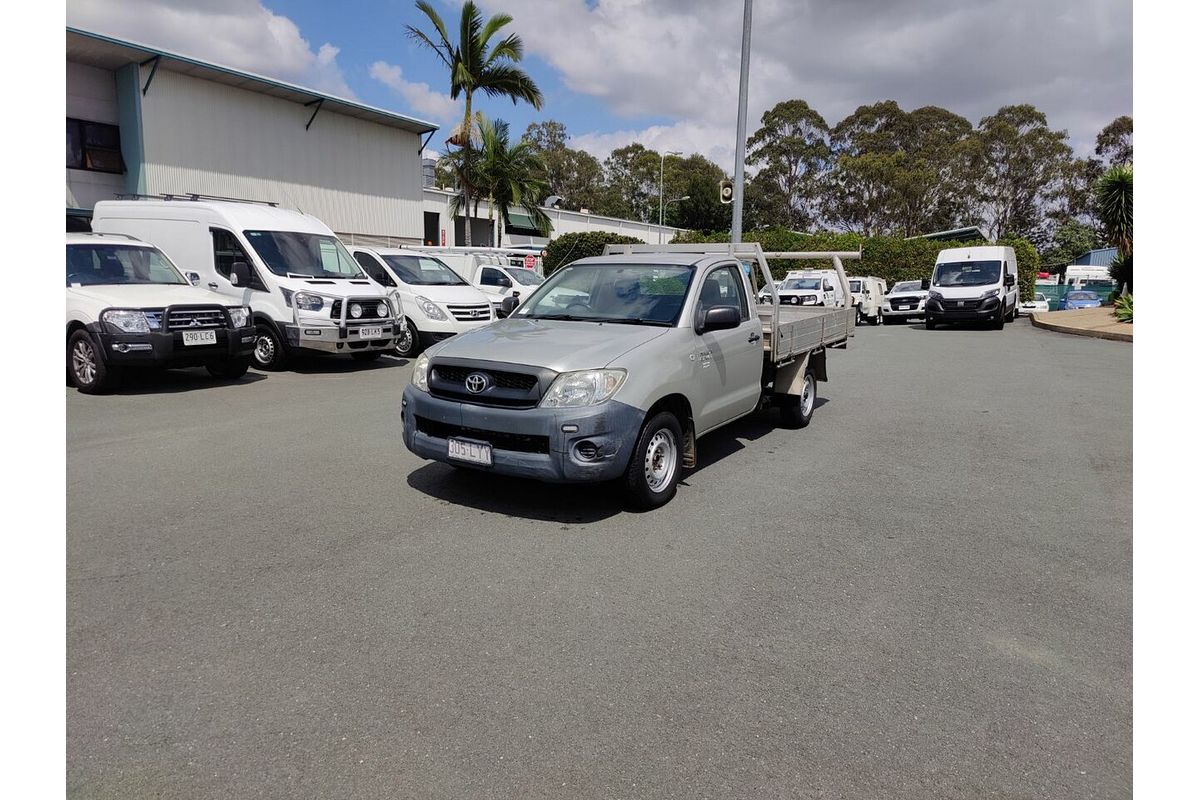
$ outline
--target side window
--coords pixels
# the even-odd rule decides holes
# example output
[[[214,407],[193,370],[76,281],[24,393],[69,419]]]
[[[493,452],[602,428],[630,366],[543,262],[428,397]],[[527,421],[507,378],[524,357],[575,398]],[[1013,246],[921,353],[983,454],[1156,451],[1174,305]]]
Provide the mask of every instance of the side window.
[[[732,306],[739,308],[743,320],[749,319],[749,309],[742,278],[734,267],[722,267],[708,273],[701,288],[698,310],[701,315],[711,308],[718,306]]]
[[[213,244],[215,270],[224,278],[229,279],[233,263],[237,261],[243,261],[249,266],[251,275],[249,288],[267,292],[267,288],[260,279],[252,261],[248,256],[232,232],[218,228],[211,228]]]
[[[362,251],[353,253],[355,259],[367,274],[374,280],[382,285],[390,287],[396,286],[395,282],[384,267],[375,259],[366,253]]]
[[[823,284],[824,288],[824,291],[832,291],[833,287],[832,283],[827,279],[825,279]]]
[[[512,284],[510,279],[497,269],[489,267],[483,267],[480,281],[482,285],[509,288]]]

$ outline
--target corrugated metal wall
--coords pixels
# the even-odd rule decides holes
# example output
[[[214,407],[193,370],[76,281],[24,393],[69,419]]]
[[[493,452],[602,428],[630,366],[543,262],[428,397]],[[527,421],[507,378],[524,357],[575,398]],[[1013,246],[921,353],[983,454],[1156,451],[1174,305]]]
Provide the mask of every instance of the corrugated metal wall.
[[[147,193],[199,193],[276,202],[315,215],[336,231],[349,234],[420,239],[423,232],[420,139],[416,134],[324,110],[318,113],[309,130],[304,129],[313,109],[284,100],[160,69],[142,102]]]

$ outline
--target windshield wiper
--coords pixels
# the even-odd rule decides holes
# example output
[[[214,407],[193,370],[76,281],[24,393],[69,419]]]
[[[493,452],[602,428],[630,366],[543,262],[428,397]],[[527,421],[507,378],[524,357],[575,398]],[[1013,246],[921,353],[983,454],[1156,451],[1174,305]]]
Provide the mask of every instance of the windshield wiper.
[[[564,314],[551,314],[547,315],[538,315],[528,317],[531,319],[536,319],[562,321],[578,321],[599,322],[608,321],[603,318],[579,316]]]
[[[650,325],[655,326],[665,326],[669,327],[672,323],[664,321],[642,318],[606,318],[602,321],[620,324]]]

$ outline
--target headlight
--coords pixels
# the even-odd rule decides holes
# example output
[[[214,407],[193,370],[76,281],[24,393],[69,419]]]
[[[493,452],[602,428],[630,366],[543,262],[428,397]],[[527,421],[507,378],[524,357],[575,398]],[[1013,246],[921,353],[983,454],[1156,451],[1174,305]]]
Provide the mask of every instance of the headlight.
[[[940,300],[944,299],[941,293],[935,290],[930,290],[928,294],[928,299]]]
[[[424,392],[428,392],[428,376],[429,360],[427,354],[421,354],[415,362],[411,378],[411,382],[415,387]]]
[[[244,307],[231,307],[228,309],[233,327],[238,328],[246,326],[249,318],[249,308]]]
[[[318,311],[322,309],[324,305],[324,299],[318,295],[312,294],[305,292],[296,292],[293,296],[293,304],[299,309],[309,311]]]
[[[999,296],[1001,292],[1000,288],[995,288],[984,293],[981,299],[985,300],[991,298]]]
[[[124,333],[149,333],[150,327],[145,315],[142,311],[134,310],[112,310],[104,312],[102,316],[103,321],[111,325]]]
[[[351,317],[356,319],[361,318],[363,311],[362,304],[354,303],[349,306],[349,313]]]
[[[609,399],[621,386],[626,376],[626,371],[619,369],[602,369],[560,373],[540,403],[541,407],[578,407],[596,405]]]
[[[431,320],[439,321],[447,319],[446,315],[438,306],[428,299],[422,296],[416,296],[415,299],[417,304],[423,313]]]
[[[389,307],[387,303],[382,301],[377,304],[376,311],[376,316],[381,318],[389,316]]]

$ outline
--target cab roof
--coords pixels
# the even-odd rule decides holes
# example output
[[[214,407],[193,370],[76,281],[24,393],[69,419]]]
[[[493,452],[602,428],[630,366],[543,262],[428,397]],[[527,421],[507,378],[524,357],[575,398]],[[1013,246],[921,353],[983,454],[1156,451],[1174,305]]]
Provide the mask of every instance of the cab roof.
[[[236,230],[270,230],[333,235],[332,230],[316,217],[297,210],[282,208],[266,203],[216,200],[163,199],[146,198],[147,199],[102,201],[95,205],[94,217],[127,217],[144,218],[153,215],[154,211],[167,211],[170,217],[178,219],[210,219],[215,217]]]

